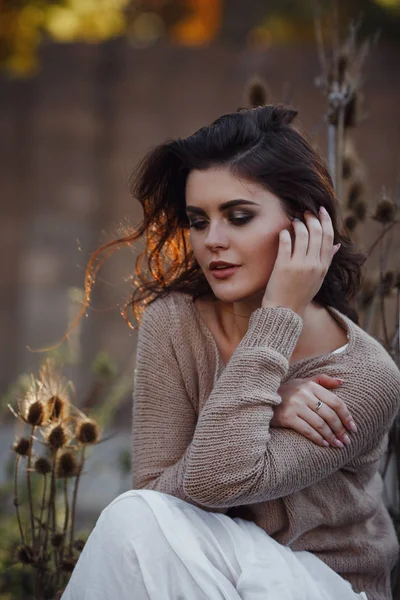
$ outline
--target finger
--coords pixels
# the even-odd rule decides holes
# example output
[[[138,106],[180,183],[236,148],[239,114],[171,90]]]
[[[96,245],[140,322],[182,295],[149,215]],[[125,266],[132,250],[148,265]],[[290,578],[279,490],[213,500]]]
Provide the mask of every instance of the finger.
[[[298,416],[302,419],[333,447],[344,447],[344,443],[339,439],[331,427],[328,419],[332,416],[328,412],[330,409],[324,406],[316,413],[311,407],[304,405],[298,410]],[[323,415],[321,413],[325,407],[325,411]]]
[[[323,232],[321,248],[320,259],[325,268],[328,269],[330,265],[332,257],[332,251],[334,240],[334,232],[332,223],[331,218],[329,214],[322,206],[319,214],[320,216],[320,220]]]
[[[309,240],[307,256],[312,259],[319,262],[321,259],[321,250],[323,235],[323,231],[322,226],[318,217],[317,217],[309,211],[305,211],[305,217],[309,234]]]
[[[329,389],[332,388],[336,388],[342,385],[343,381],[338,378],[330,376],[326,374],[320,374],[309,378],[304,378],[316,383]]]
[[[344,427],[351,431],[356,432],[357,430],[354,421],[350,412],[346,404],[336,393],[332,392],[317,384],[318,387],[315,386],[315,390],[312,388],[314,395],[328,406],[332,410],[333,410],[341,421]],[[311,381],[311,386],[313,383]]]
[[[290,234],[287,229],[284,229],[279,232],[279,242],[278,251],[277,255],[276,262],[277,263],[285,264],[290,261],[292,253],[292,242]]]
[[[298,416],[291,426],[292,430],[293,429],[302,435],[316,444],[320,446],[327,447],[329,446],[329,442],[326,441],[309,423]]]
[[[298,260],[302,262],[307,254],[309,241],[309,234],[307,226],[301,220],[296,218],[292,222],[293,227],[295,234],[295,240],[293,252],[293,258]]]

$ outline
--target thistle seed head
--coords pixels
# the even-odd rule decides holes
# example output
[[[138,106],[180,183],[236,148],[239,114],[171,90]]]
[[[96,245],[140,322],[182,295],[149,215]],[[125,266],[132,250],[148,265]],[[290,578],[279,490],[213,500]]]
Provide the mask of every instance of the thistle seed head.
[[[28,456],[31,448],[31,440],[27,438],[23,437],[15,441],[13,445],[13,451],[22,456]]]
[[[56,473],[57,477],[61,478],[72,477],[76,475],[78,471],[78,466],[76,461],[75,456],[72,451],[66,450],[59,456],[57,463],[56,469]]]
[[[78,423],[77,428],[77,432],[76,437],[79,442],[83,444],[92,444],[97,442],[100,434],[98,425],[94,420],[88,419],[82,421]]]
[[[47,436],[47,440],[49,445],[52,450],[57,450],[65,445],[67,441],[67,436],[64,427],[60,424],[52,428]]]
[[[17,558],[20,563],[27,565],[32,564],[34,560],[33,553],[33,551],[31,547],[27,545],[22,545],[24,546],[19,546],[17,550]]]
[[[85,545],[85,541],[81,539],[76,539],[74,543],[74,547],[77,551],[81,552],[83,549]]]
[[[360,180],[355,180],[349,185],[347,203],[348,208],[353,209],[356,204],[362,200],[364,195],[365,189],[364,183]]]
[[[397,208],[393,202],[389,198],[385,198],[379,202],[377,206],[375,214],[372,218],[377,221],[383,224],[393,222]]]
[[[369,307],[372,303],[377,290],[378,284],[376,280],[371,278],[366,278],[363,283],[363,285],[360,292],[359,297],[360,306],[365,309]]]
[[[59,396],[55,395],[48,398],[49,418],[51,420],[59,420],[63,419],[68,411],[68,406],[66,401]]]
[[[268,92],[267,85],[259,76],[255,76],[248,82],[247,86],[246,95],[248,99],[248,103],[251,107],[264,106],[267,104],[268,96]]]
[[[45,475],[51,471],[51,464],[49,460],[45,457],[40,457],[38,458],[37,458],[34,464],[34,468],[36,472],[40,474]]]
[[[75,558],[71,557],[63,559],[61,567],[62,571],[70,573],[73,571],[77,561]]]
[[[45,419],[45,412],[44,407],[41,401],[35,401],[29,407],[26,419],[29,424],[33,426],[38,426],[42,425]]]
[[[345,228],[346,226],[347,231],[351,232],[355,230],[356,227],[358,222],[357,218],[354,214],[350,214],[345,217],[344,222]]]
[[[51,538],[51,543],[53,547],[60,547],[62,544],[64,540],[64,535],[61,533],[55,533]]]
[[[387,271],[384,275],[381,282],[382,289],[382,293],[385,297],[390,296],[390,295],[395,283],[395,273],[392,271]]]
[[[361,200],[357,202],[353,208],[353,211],[358,221],[363,222],[364,222],[367,215],[367,205],[365,201]]]

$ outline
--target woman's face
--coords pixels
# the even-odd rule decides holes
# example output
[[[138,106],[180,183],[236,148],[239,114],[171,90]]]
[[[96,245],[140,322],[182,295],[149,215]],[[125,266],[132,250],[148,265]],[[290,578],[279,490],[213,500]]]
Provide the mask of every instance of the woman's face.
[[[276,260],[279,243],[279,232],[285,228],[291,230],[291,221],[284,211],[278,197],[268,191],[258,184],[250,181],[238,178],[225,168],[211,168],[203,171],[197,170],[190,171],[186,186],[186,210],[190,225],[190,239],[195,257],[207,279],[215,296],[220,300],[226,302],[243,302],[250,300],[262,299]],[[231,273],[219,278],[224,271],[210,271],[210,262],[220,260],[240,266]]]

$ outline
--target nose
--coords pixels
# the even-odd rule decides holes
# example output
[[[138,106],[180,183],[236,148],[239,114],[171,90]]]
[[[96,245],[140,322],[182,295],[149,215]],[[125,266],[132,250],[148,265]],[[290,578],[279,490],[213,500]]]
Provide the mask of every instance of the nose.
[[[209,229],[204,241],[206,248],[212,250],[219,247],[222,248],[228,248],[229,244],[228,236],[226,234],[223,230],[223,226],[218,226],[220,224],[216,223],[210,225]]]

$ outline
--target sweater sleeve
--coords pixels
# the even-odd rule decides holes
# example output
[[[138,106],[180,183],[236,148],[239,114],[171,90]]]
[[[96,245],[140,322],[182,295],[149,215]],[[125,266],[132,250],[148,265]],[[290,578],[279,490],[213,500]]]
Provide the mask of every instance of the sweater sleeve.
[[[169,312],[169,303],[155,302],[145,310],[139,330],[137,341],[133,391],[132,480],[133,488],[155,490],[175,496],[207,510],[207,508],[188,498],[183,488],[183,481],[187,458],[197,421],[197,414],[185,387],[172,342],[171,329],[173,329],[174,315]],[[221,514],[227,510],[220,509]]]
[[[289,360],[302,329],[302,318],[290,309],[282,307],[256,309],[251,316],[248,329],[213,389],[200,415],[186,459],[183,486],[184,491],[190,499],[210,508],[230,507],[267,501],[286,496],[307,487],[359,459],[362,454],[382,444],[398,409],[400,394],[400,372],[389,356],[380,362],[366,357],[335,393],[346,402],[358,427],[358,432],[351,437],[351,445],[342,449],[320,447],[291,429],[269,429],[274,407],[282,401],[277,391],[289,367]]]

